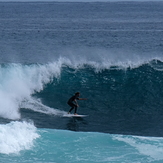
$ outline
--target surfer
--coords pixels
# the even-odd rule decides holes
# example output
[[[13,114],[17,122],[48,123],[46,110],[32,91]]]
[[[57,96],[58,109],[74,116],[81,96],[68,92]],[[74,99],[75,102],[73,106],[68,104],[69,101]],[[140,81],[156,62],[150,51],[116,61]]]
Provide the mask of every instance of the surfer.
[[[77,115],[76,111],[77,113],[77,107],[79,107],[78,102],[77,104],[77,100],[88,100],[85,98],[79,98],[80,94],[80,92],[76,92],[75,95],[70,98],[67,103],[70,107],[71,105],[71,108],[68,113],[69,115],[70,113],[73,109],[75,109],[74,114],[75,115]]]

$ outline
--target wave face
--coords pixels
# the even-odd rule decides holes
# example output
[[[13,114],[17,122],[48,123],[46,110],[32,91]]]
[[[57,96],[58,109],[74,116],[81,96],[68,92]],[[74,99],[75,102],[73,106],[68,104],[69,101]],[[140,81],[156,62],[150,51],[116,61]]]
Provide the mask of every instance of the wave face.
[[[89,64],[67,65],[68,61],[64,59],[61,59],[55,63],[43,64],[32,64],[30,65],[14,64],[1,65],[1,89],[1,100],[0,104],[1,106],[0,115],[5,119],[14,119],[12,120],[27,118],[33,119],[36,124],[40,127],[56,128],[83,131],[93,131],[115,133],[161,136],[163,134],[161,130],[162,123],[162,109],[163,67],[163,63],[157,60],[153,60],[147,63],[134,68],[128,67],[123,68],[119,66],[112,66],[104,68],[104,66],[93,63]],[[81,96],[89,99],[86,101],[79,101],[80,106],[78,110],[79,114],[89,114],[88,122],[79,121],[77,123],[81,123],[79,129],[77,124],[75,126],[72,119],[67,125],[67,119],[63,118],[63,116],[69,109],[66,101],[77,91],[81,91]],[[50,116],[49,121],[45,115],[44,117],[42,114]],[[36,117],[40,114],[40,120]],[[56,116],[55,120],[51,117]],[[57,123],[58,120],[61,123]]]
[[[81,92],[81,96],[88,98],[88,101],[79,101],[80,108],[78,109],[78,113],[83,114],[89,114],[89,124],[83,122],[80,129],[78,126],[67,126],[66,128],[74,130],[95,131],[114,133],[120,133],[144,135],[154,135],[161,136],[162,134],[161,129],[162,123],[162,98],[163,78],[162,69],[163,63],[158,61],[151,61],[150,63],[142,65],[136,68],[121,69],[117,67],[111,67],[108,69],[97,70],[97,69],[89,65],[85,65],[79,68],[63,67],[59,78],[54,79],[52,82],[47,84],[45,88],[40,92],[36,94],[36,97],[43,99],[43,103],[49,106],[54,108],[58,108],[65,111],[69,111],[69,107],[66,104],[66,102],[70,96],[74,94],[74,92],[79,91]],[[61,122],[59,125],[61,126]]]

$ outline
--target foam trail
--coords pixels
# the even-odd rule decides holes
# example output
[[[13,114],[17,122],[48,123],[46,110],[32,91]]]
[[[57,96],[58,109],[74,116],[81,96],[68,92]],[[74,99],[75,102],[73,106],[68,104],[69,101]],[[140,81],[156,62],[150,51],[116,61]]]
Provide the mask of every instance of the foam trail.
[[[26,100],[22,102],[21,108],[25,108],[28,109],[38,112],[50,115],[61,116],[62,116],[67,112],[63,111],[57,109],[51,108],[47,106],[46,106],[39,101],[31,98],[31,99]]]
[[[0,153],[7,154],[16,153],[17,155],[20,151],[24,150],[28,150],[32,148],[33,146],[33,141],[38,138],[39,138],[39,135],[37,133],[36,128],[33,124],[25,122],[21,122],[15,121],[17,122],[12,122],[8,124],[4,125],[0,125]]]

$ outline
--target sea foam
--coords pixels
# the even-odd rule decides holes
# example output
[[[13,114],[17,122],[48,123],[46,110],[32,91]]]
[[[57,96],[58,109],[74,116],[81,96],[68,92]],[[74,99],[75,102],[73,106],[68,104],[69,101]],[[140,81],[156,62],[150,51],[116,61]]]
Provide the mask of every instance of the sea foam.
[[[21,151],[24,150],[28,150],[32,148],[35,139],[39,138],[39,134],[37,132],[36,128],[33,124],[25,122],[21,122],[15,121],[17,122],[12,122],[8,124],[4,125],[1,124],[0,127],[0,153],[5,154],[9,154],[13,153],[17,154]]]
[[[0,78],[2,79],[0,82],[0,116],[4,118],[13,119],[20,119],[21,116],[19,112],[19,108],[21,104],[24,99],[29,99],[33,93],[41,91],[44,87],[45,84],[49,83],[54,76],[56,77],[60,74],[60,70],[62,70],[58,67],[61,65],[57,64],[53,63],[54,64],[38,65],[37,64],[31,65],[11,64],[3,66],[0,67]]]

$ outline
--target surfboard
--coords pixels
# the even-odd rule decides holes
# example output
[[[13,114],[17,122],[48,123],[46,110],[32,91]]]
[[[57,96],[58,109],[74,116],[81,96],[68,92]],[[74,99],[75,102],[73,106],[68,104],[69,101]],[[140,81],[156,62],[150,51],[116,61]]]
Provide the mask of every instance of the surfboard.
[[[89,115],[78,115],[70,114],[66,114],[62,116],[65,117],[87,117]]]

